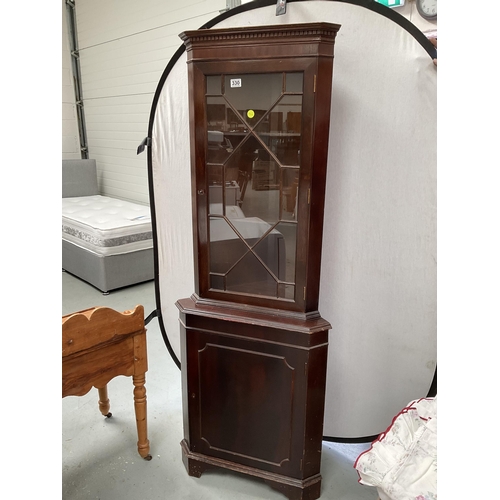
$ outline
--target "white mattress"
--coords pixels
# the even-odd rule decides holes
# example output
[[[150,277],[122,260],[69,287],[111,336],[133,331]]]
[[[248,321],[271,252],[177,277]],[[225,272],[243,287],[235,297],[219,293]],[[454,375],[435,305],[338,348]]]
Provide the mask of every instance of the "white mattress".
[[[255,217],[247,217],[249,218],[237,219],[232,219],[232,223],[245,240],[255,239],[260,238],[268,231],[271,226],[266,222],[259,218]],[[211,242],[222,241],[239,238],[238,236],[232,228],[222,219],[213,219],[210,224]],[[274,229],[269,234],[282,236],[278,230]]]
[[[245,218],[244,214],[240,207],[236,205],[226,205],[226,216],[230,219],[236,219]],[[209,209],[211,214],[215,214],[222,215],[223,211],[223,207],[222,203],[210,203]]]
[[[62,198],[62,238],[92,252],[102,255],[113,255],[127,253],[153,247],[150,207],[100,195],[93,196]]]

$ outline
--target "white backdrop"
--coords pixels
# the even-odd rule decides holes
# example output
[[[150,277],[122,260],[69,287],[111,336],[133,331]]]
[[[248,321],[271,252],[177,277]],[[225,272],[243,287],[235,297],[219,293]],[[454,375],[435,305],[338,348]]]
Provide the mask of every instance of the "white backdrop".
[[[324,436],[335,438],[356,438],[375,435],[386,429],[394,415],[411,400],[428,395],[436,364],[436,69],[427,53],[411,34],[389,18],[360,6],[341,2],[309,1],[289,3],[285,16],[275,16],[275,4],[234,15],[213,27],[280,24],[323,21],[341,24],[335,51],[320,298],[319,311],[332,325],[330,336]],[[189,297],[194,291],[190,177],[188,100],[186,56],[184,52],[175,63],[162,86],[154,117],[151,153],[159,260],[159,293],[163,325],[176,356],[180,358],[178,311],[174,303],[180,298]]]

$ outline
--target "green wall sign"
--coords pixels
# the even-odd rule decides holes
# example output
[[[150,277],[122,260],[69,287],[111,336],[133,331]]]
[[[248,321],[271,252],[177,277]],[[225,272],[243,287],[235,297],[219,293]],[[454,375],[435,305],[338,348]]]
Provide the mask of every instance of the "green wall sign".
[[[405,0],[375,0],[376,2],[384,5],[390,8],[399,7],[403,6],[405,4]]]

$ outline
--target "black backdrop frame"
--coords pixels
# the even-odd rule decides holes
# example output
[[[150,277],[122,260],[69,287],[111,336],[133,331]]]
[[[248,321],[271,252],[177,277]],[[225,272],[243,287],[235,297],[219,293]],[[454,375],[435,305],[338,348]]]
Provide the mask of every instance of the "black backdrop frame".
[[[181,44],[168,63],[160,79],[153,98],[150,114],[147,136],[138,147],[137,154],[142,153],[147,146],[148,185],[151,213],[154,256],[154,274],[156,309],[149,314],[145,321],[146,325],[157,316],[161,334],[167,349],[177,367],[181,370],[181,364],[172,347],[162,319],[159,280],[159,266],[157,228],[152,162],[151,141],[155,115],[160,95],[171,70],[185,51],[185,45]],[[432,60],[437,58],[437,50],[422,31],[407,19],[397,12],[373,0],[322,0],[334,2],[353,4],[370,10],[387,18],[396,23],[412,35],[415,39],[425,50]],[[203,25],[198,29],[209,29],[226,19],[244,12],[277,4],[275,0],[255,0],[222,13]],[[335,442],[354,443],[372,442],[378,435],[355,438],[340,438],[323,436],[323,440]],[[437,393],[437,366],[434,375],[427,397],[434,397]],[[305,2],[309,0],[288,0],[288,3]]]

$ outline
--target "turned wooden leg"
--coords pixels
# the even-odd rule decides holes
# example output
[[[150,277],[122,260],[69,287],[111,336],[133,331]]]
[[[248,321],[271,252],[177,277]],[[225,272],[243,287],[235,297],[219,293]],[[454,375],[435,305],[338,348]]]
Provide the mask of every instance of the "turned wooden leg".
[[[147,460],[151,460],[149,441],[147,437],[147,411],[145,381],[145,374],[133,375],[134,393],[134,401],[137,427],[138,437],[138,449],[140,456]]]
[[[110,407],[110,402],[108,398],[107,385],[103,386],[105,387],[99,388],[98,387],[99,401],[99,408],[102,414],[108,418],[109,418],[113,415],[110,411],[109,413]]]

